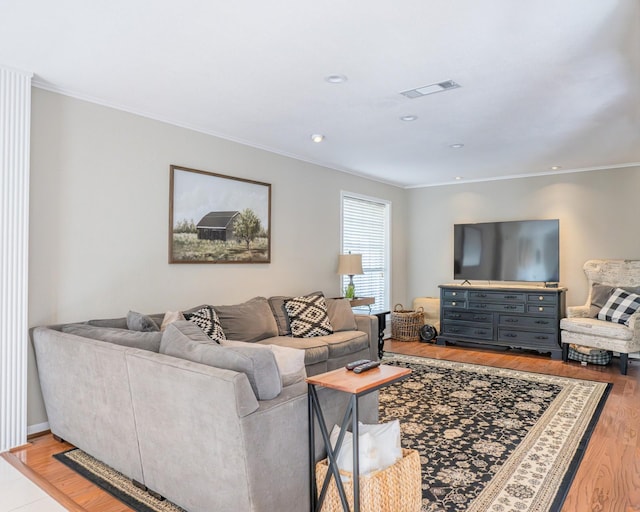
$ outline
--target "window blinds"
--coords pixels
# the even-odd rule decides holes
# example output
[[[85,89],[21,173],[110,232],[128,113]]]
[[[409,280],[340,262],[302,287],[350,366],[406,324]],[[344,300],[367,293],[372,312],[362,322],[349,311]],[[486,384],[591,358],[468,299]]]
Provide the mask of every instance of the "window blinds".
[[[388,293],[389,283],[388,259],[389,221],[389,203],[349,195],[345,193],[342,199],[342,248],[344,253],[362,254],[362,260],[364,275],[354,275],[354,281],[357,297],[375,297],[374,309],[388,309],[389,305]],[[342,289],[346,288],[349,280],[348,276],[343,276]]]

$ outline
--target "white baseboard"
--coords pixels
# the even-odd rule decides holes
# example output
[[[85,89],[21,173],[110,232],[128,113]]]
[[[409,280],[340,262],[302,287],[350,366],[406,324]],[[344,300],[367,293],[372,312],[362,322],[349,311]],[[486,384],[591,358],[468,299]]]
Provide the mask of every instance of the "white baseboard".
[[[32,425],[27,426],[27,434],[28,436],[40,433],[49,430],[49,424],[50,423],[47,422],[43,423]]]

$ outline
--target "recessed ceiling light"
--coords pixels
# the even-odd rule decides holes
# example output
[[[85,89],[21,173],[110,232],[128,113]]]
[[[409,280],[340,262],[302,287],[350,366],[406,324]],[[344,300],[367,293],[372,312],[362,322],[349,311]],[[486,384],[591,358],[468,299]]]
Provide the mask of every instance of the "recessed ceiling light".
[[[404,115],[406,116],[402,116],[399,118],[403,121],[408,121],[406,122],[414,121],[418,119],[418,116],[414,115]]]
[[[311,140],[315,143],[319,143],[323,141],[325,137],[321,134],[315,134],[311,135]]]
[[[330,75],[326,77],[325,76],[325,81],[329,82],[327,83],[338,84],[343,83],[347,81],[347,77],[344,75],[338,74],[334,74],[336,75]]]
[[[557,170],[561,169],[561,166],[553,166],[552,165],[551,170]]]
[[[401,92],[401,94],[410,99],[418,98],[423,96],[440,92],[452,89],[458,88],[461,86],[453,80],[448,80],[443,82],[431,84],[417,88]]]
[[[461,180],[464,178],[461,176],[457,176],[456,175],[455,180]]]
[[[452,144],[448,147],[455,149],[459,149],[465,146],[461,143],[454,143],[456,144]]]

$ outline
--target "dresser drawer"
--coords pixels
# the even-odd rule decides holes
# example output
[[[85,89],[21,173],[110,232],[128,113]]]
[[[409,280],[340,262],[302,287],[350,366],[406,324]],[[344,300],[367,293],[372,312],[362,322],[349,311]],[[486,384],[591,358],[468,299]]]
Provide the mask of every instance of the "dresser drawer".
[[[554,305],[549,305],[527,304],[527,313],[542,315],[546,315],[555,316],[558,308]]]
[[[493,339],[493,330],[490,326],[484,327],[463,325],[445,322],[442,327],[442,335],[458,336],[490,340]]]
[[[443,300],[441,306],[444,308],[451,308],[466,309],[468,303],[464,300],[454,300],[446,299],[448,300]]]
[[[455,310],[445,310],[443,314],[443,319],[448,320],[484,323],[492,323],[493,319],[493,315],[490,313],[481,313],[465,311],[459,311]]]
[[[535,332],[520,331],[499,327],[498,330],[498,340],[515,344],[526,344],[530,346],[557,346],[558,342],[557,333]]]
[[[515,328],[513,327],[541,330],[555,330],[558,326],[558,322],[552,318],[545,318],[526,316],[505,315],[501,314],[498,319],[499,326],[505,326],[509,328]]]
[[[558,298],[557,294],[553,293],[542,293],[538,294],[527,294],[527,303],[549,304],[553,304],[553,305],[557,304]]]
[[[469,291],[469,300],[488,301],[517,301],[524,302],[526,297],[525,293],[513,292],[487,291]]]
[[[459,290],[443,289],[441,298],[444,300],[448,299],[455,300],[465,300],[467,297],[468,290]]]
[[[524,303],[516,303],[510,304],[502,303],[480,302],[469,302],[469,309],[488,311],[495,312],[505,312],[520,313],[524,313],[525,309]]]

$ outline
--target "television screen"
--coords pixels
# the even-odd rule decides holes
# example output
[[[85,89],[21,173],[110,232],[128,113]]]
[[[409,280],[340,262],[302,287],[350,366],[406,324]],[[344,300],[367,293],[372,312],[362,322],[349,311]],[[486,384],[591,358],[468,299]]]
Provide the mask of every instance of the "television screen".
[[[461,224],[454,225],[454,278],[466,280],[549,282],[559,282],[559,219],[551,220],[535,220]]]

